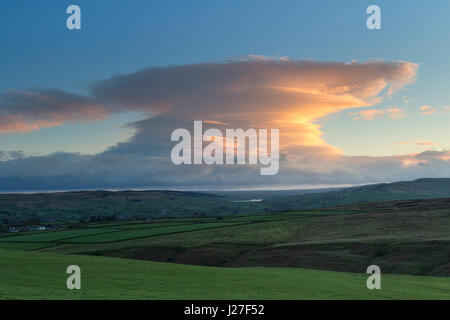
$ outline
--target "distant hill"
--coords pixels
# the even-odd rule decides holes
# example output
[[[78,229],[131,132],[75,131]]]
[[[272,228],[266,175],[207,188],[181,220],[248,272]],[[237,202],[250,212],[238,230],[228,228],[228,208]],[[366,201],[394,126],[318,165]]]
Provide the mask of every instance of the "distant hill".
[[[61,192],[28,194],[0,194],[0,224],[10,224],[16,222],[39,218],[42,222],[55,221],[75,221],[83,220],[88,221],[93,217],[100,217],[100,219],[144,219],[160,217],[194,217],[226,215],[239,213],[244,214],[260,213],[268,210],[260,203],[234,203],[231,198],[210,193],[172,191],[168,190],[128,191],[109,191],[100,190],[94,191]]]
[[[424,179],[419,179],[412,181],[406,181],[368,185],[363,186],[346,188],[339,190],[322,193],[318,193],[290,196],[286,196],[268,200],[269,203],[272,208],[277,207],[281,210],[294,210],[310,208],[317,208],[359,203],[388,201],[399,200],[446,198],[450,197],[450,178],[428,178]]]
[[[0,194],[0,224],[9,224],[19,221],[39,218],[43,221],[70,221],[88,220],[92,217],[105,216],[112,216],[119,218],[135,218],[140,219],[160,217],[185,217],[218,216],[236,214],[245,215],[270,212],[288,211],[336,206],[359,203],[401,200],[444,198],[450,198],[450,179],[420,179],[412,181],[379,184],[337,189],[269,191],[193,192],[159,190],[143,191],[88,191],[24,194]],[[258,202],[245,202],[252,199],[263,199]]]
[[[274,190],[250,190],[228,191],[205,191],[208,193],[229,197],[235,198],[236,200],[253,199],[257,199],[259,198],[267,200],[273,198],[309,194],[318,193],[322,193],[339,190],[340,190],[346,187],[337,187],[333,188],[325,188],[303,189]]]

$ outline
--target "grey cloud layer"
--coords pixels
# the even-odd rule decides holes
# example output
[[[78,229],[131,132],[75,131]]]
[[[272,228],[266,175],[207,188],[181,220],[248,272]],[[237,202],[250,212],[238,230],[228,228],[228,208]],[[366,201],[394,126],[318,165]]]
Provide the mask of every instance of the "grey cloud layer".
[[[408,156],[408,160],[419,161],[417,165],[405,167],[400,157],[350,157],[340,156],[331,161],[308,155],[282,155],[280,173],[274,176],[260,176],[256,167],[242,166],[174,166],[164,157],[149,157],[140,155],[107,153],[91,156],[61,153],[38,157],[30,157],[0,162],[0,190],[44,190],[98,188],[133,188],[140,187],[163,188],[258,188],[256,187],[337,184],[359,184],[405,180],[428,177],[450,177],[450,162],[444,159],[450,157],[450,152],[443,151],[430,154],[426,152],[413,156]]]

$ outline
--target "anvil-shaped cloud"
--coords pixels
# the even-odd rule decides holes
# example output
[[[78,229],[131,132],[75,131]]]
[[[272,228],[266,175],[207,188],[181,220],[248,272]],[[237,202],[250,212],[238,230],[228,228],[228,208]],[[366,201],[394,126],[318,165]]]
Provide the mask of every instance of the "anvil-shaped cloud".
[[[68,121],[94,121],[125,110],[140,111],[147,115],[143,120],[130,124],[136,128],[136,133],[131,139],[95,156],[82,156],[74,154],[58,154],[5,161],[0,164],[0,176],[9,181],[15,179],[17,188],[28,186],[27,181],[50,181],[54,184],[46,188],[60,188],[63,180],[67,182],[67,188],[96,187],[169,186],[200,186],[215,185],[238,186],[268,184],[322,184],[375,182],[390,177],[384,169],[392,168],[399,177],[407,172],[411,179],[422,172],[410,169],[431,160],[407,161],[417,155],[384,158],[346,157],[337,148],[326,143],[322,138],[321,127],[315,122],[326,115],[348,109],[371,106],[414,80],[416,76],[417,64],[401,61],[388,62],[378,60],[360,63],[277,60],[265,58],[213,63],[148,68],[134,73],[116,76],[92,84],[88,93],[84,96],[53,89],[8,92],[0,96],[0,132],[23,131],[58,125]],[[269,179],[259,177],[256,169],[248,166],[174,166],[170,161],[170,133],[177,128],[192,128],[192,120],[203,120],[209,126],[221,128],[279,128],[280,132],[281,169],[278,175]],[[25,170],[34,166],[44,169],[38,172]],[[45,163],[54,163],[50,167]]]
[[[163,115],[167,118],[190,120],[207,120],[211,122],[226,123],[231,127],[281,128],[281,143],[285,146],[296,145],[327,146],[321,138],[320,127],[314,122],[323,116],[346,109],[369,106],[381,100],[380,91],[387,89],[388,95],[415,79],[417,65],[413,63],[376,61],[361,63],[350,63],[280,60],[264,59],[220,63],[210,63],[165,67],[152,67],[130,74],[117,76],[94,84],[86,97],[53,89],[8,92],[0,96],[0,132],[33,130],[42,127],[55,126],[67,121],[93,121],[104,118],[109,114],[123,110],[136,110],[148,112],[149,117],[156,118]]]

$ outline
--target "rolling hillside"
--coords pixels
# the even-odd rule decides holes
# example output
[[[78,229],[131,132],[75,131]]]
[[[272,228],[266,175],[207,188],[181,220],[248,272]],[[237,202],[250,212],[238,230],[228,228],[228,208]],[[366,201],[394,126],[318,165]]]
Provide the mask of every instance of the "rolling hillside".
[[[450,299],[450,278],[397,275],[382,275],[381,290],[368,290],[366,286],[367,274],[356,274],[316,270],[277,268],[225,268],[194,266],[101,257],[11,251],[0,249],[0,299],[201,299],[252,299],[256,300],[271,299]],[[66,268],[70,265],[78,265],[81,269],[81,290],[68,290],[66,286]]]
[[[51,252],[69,254],[82,254],[210,266],[231,267],[246,267],[251,266],[307,268],[360,273],[370,264],[378,264],[386,273],[435,276],[450,276],[450,199],[430,199],[425,200],[409,200],[348,205],[343,208],[328,210],[315,210],[257,215],[228,216],[218,219],[213,217],[197,218],[163,218],[139,221],[135,220],[97,223],[88,223],[77,229],[68,228],[55,230],[4,234],[0,235],[0,248]]]
[[[47,220],[61,221],[87,219],[92,216],[111,215],[128,218],[133,217],[149,218],[167,216],[176,216],[187,217],[208,215],[212,216],[245,212],[249,213],[258,212],[263,212],[266,208],[261,204],[234,203],[230,198],[209,193],[171,191],[163,190],[136,191],[87,191],[26,194],[0,194],[0,224],[4,218],[13,221],[22,221],[36,217]]]
[[[425,199],[442,198],[446,198],[450,197],[450,178],[433,178],[428,179],[420,179],[412,181],[407,181],[369,185],[357,187],[345,188],[340,190],[323,193],[318,193],[280,197],[276,199],[269,199],[266,204],[272,208],[278,207],[279,210],[292,210],[328,207],[335,206],[358,203],[374,202],[398,200]]]
[[[86,223],[84,228],[1,234],[0,239],[0,299],[450,299],[450,254],[449,229],[450,199],[430,199],[426,200],[409,200],[347,205],[340,209],[315,210],[257,215],[228,216],[220,219],[213,217],[181,218],[158,218],[140,221],[136,220]],[[372,264],[379,265],[382,271],[382,291],[370,291],[365,287],[366,267]],[[67,265],[79,265],[82,270],[82,291],[69,291],[65,286]]]
[[[267,191],[193,192],[156,190],[146,191],[90,191],[24,194],[0,194],[0,224],[4,220],[13,221],[22,221],[37,217],[45,220],[62,221],[88,219],[92,216],[111,215],[128,218],[183,217],[223,216],[237,214],[249,215],[273,212],[290,211],[336,206],[359,203],[400,200],[443,198],[450,197],[450,179],[421,179],[413,181],[398,182],[387,184],[378,184],[347,188],[337,190],[327,189],[288,191]],[[244,202],[248,199],[263,199],[259,202]]]

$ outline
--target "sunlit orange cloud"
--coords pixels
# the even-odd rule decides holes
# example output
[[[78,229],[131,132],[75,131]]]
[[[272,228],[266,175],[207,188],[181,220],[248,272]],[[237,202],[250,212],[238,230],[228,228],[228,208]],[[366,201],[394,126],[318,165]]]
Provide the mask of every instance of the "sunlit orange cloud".
[[[426,141],[416,140],[408,140],[410,141],[398,142],[394,144],[397,145],[404,145],[415,144],[419,146],[434,146],[438,145],[438,143]]]
[[[416,67],[413,63],[399,62],[394,64],[381,62],[359,63],[309,63],[264,61],[256,63],[254,62],[243,65],[238,69],[225,65],[215,66],[216,75],[220,78],[220,74],[226,72],[227,77],[234,72],[234,81],[221,83],[220,88],[209,87],[207,92],[199,92],[198,96],[193,94],[179,106],[175,103],[169,113],[199,119],[203,117],[212,118],[229,124],[233,127],[276,128],[280,129],[280,148],[288,148],[294,146],[326,147],[330,154],[340,153],[339,149],[329,145],[323,140],[321,126],[315,122],[326,115],[348,109],[370,106],[381,101],[380,92],[388,86],[390,95],[403,85],[412,82],[415,76]],[[392,108],[387,111],[390,118],[401,117],[403,110],[398,108]],[[189,106],[189,112],[186,116],[181,110]]]
[[[420,164],[425,164],[440,160],[443,161],[450,161],[450,151],[446,150],[436,151],[429,150],[419,153],[414,153],[403,155],[396,156],[402,163],[404,167],[412,167],[416,166]]]
[[[59,124],[59,121],[90,120],[123,110],[136,110],[151,113],[155,119],[164,115],[171,119],[204,120],[209,126],[226,124],[229,128],[263,128],[280,130],[280,149],[299,147],[320,150],[321,154],[336,155],[342,153],[339,149],[328,144],[322,137],[322,129],[316,121],[330,114],[354,108],[369,107],[382,101],[384,91],[389,96],[404,86],[414,81],[416,76],[417,64],[403,61],[335,62],[297,61],[284,58],[277,60],[266,57],[260,59],[149,68],[134,73],[117,76],[95,83],[87,98],[55,90],[41,92],[51,103],[43,103],[42,98],[31,95],[11,95],[0,99],[0,111],[23,116],[27,123],[13,126],[1,123],[0,130],[6,131],[21,130]],[[402,111],[396,107],[387,111],[390,116],[399,117]],[[25,103],[31,104],[35,108],[26,108]],[[174,121],[172,130],[177,128]],[[165,123],[170,128],[172,123]]]
[[[228,124],[223,122],[212,120],[203,120],[204,123],[213,124],[219,125],[222,126],[227,126]]]
[[[78,95],[58,90],[30,91],[19,91],[9,90],[7,93],[0,95],[0,134],[14,132],[24,132],[36,130],[42,128],[59,126],[67,122],[88,122],[101,120],[106,118],[111,112],[108,108],[85,97]]]
[[[14,115],[13,117],[9,116],[3,118],[0,127],[0,134],[11,132],[25,132],[30,131],[37,130],[41,128],[59,126],[65,122],[63,121],[51,121],[41,120],[30,122],[26,122],[28,121],[22,119],[22,117]]]
[[[436,158],[438,159],[446,161],[450,161],[450,154],[446,154],[448,155],[443,155]]]
[[[391,119],[400,119],[405,117],[405,110],[400,108],[394,107],[396,108],[389,108],[388,111],[388,117]]]
[[[423,141],[416,142],[417,145],[422,146],[434,146],[438,145],[437,143],[424,141]]]
[[[438,109],[427,105],[424,105],[420,107],[421,114],[424,115],[430,115],[434,114],[438,112]]]
[[[381,119],[385,114],[385,112],[377,109],[369,109],[367,110],[362,110],[357,112],[351,113],[354,117],[355,120],[361,120],[359,119],[370,120]]]
[[[427,162],[428,161],[423,159],[409,158],[402,158],[401,161],[404,167],[412,167],[416,166],[420,164],[426,164]]]
[[[421,114],[424,115],[431,115],[435,114],[439,112],[446,113],[450,112],[450,106],[434,107],[432,107],[428,105],[424,105],[420,107]]]
[[[417,155],[418,158],[423,159],[435,159],[439,160],[448,161],[450,160],[450,150],[433,151],[429,150],[427,151],[426,151]]]
[[[355,120],[359,120],[361,119],[368,120],[372,120],[381,119],[385,117],[389,118],[390,119],[400,119],[404,117],[405,113],[404,109],[398,108],[390,108],[386,110],[373,109],[363,110],[356,112],[351,113],[351,115],[353,115]]]

